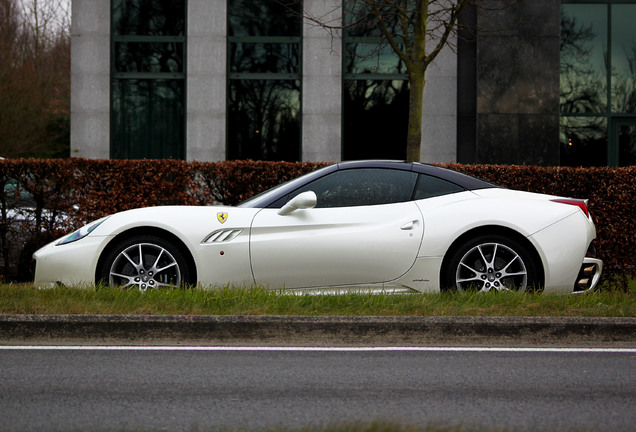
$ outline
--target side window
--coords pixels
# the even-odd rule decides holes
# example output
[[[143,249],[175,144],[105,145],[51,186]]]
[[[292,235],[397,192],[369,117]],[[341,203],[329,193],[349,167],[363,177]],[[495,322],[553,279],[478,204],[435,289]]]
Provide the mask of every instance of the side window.
[[[411,200],[417,177],[415,172],[375,168],[355,169],[337,171],[300,188],[290,195],[290,199],[302,192],[311,190],[317,194],[317,208],[375,205],[402,202]]]
[[[455,184],[439,178],[422,174],[420,174],[415,191],[414,199],[417,200],[450,194],[463,191],[465,189]]]

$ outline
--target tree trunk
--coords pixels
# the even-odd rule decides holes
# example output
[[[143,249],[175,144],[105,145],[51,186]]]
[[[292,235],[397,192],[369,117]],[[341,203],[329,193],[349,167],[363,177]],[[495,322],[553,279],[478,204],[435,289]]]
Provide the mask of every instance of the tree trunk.
[[[423,93],[425,85],[425,75],[424,70],[412,70],[409,75],[410,96],[409,105],[409,114],[407,140],[406,162],[419,162],[421,149],[422,127]]]

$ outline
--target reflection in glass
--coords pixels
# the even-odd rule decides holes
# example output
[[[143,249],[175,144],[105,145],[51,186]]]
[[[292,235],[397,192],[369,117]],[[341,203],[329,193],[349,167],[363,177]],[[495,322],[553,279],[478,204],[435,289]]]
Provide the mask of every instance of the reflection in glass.
[[[345,33],[345,37],[379,37],[383,34],[379,24],[376,13],[373,13],[370,2],[357,0],[344,0],[343,5]],[[383,24],[386,25],[390,33],[394,35],[405,34],[400,28],[401,24],[411,27],[418,21],[414,18],[417,12],[420,2],[413,0],[402,0],[398,2],[376,2],[379,12],[382,17]],[[428,25],[435,25],[435,14],[431,13],[428,17],[429,18]],[[406,33],[413,34],[412,28]]]
[[[619,134],[618,138],[619,146],[619,166],[629,166],[636,165],[636,125],[622,125],[619,129]]]
[[[374,158],[405,159],[409,111],[409,86],[406,73],[406,67],[395,51],[389,46],[378,25],[377,19],[371,11],[368,3],[355,0],[344,0],[343,5],[344,17],[343,72],[344,76],[343,113],[343,159],[348,160]],[[397,35],[403,33],[399,26],[403,22],[398,10],[387,2],[380,5],[384,23],[392,34]],[[415,3],[408,0],[407,16]],[[404,79],[395,79],[401,75]]]
[[[407,72],[404,63],[396,54],[390,46],[386,45],[382,46],[377,43],[345,43],[344,72],[348,74],[376,73],[391,74],[406,74]]]
[[[111,110],[112,116],[113,145],[111,149],[111,157],[116,159],[167,158],[184,159],[184,151],[185,123],[183,102],[184,98],[184,80],[150,80],[120,79],[113,81]]]
[[[355,0],[345,0],[343,4],[344,14],[344,38],[345,42],[344,49],[345,63],[344,72],[349,74],[372,73],[407,73],[404,65],[382,34],[378,21],[367,3]],[[384,24],[392,35],[401,35],[405,32],[399,26],[404,23],[398,9],[394,8],[388,3],[380,6]],[[408,2],[407,6],[412,9],[406,9],[407,15],[411,15],[414,10],[414,2]],[[403,43],[402,39],[396,38],[396,43]]]
[[[303,2],[282,2],[278,0],[228,0],[228,36],[300,36],[302,31],[301,7]]]
[[[231,80],[229,85],[228,122],[228,159],[275,160],[296,161],[300,159],[300,80]]]
[[[616,113],[636,113],[636,29],[634,25],[634,20],[636,16],[636,4],[617,4],[612,6],[612,95],[612,111]]]
[[[607,48],[607,5],[572,4],[562,5],[561,26],[560,102],[562,113],[603,113],[607,111],[607,68],[606,64]]]
[[[298,189],[290,195],[290,199],[306,191],[314,191],[317,196],[317,203],[316,208],[326,208],[377,205],[405,202],[411,200],[418,175],[414,172],[386,169],[367,168],[351,170],[341,170],[318,179]]]
[[[236,73],[300,73],[300,48],[299,43],[232,43],[230,47],[230,71]]]
[[[114,63],[116,72],[150,72],[183,73],[183,43],[153,43],[119,42],[115,44],[115,59]]]
[[[560,143],[561,147],[560,162],[561,166],[606,166],[608,162],[608,152],[607,121],[605,117],[561,117],[561,126]]]
[[[113,30],[114,35],[175,36],[181,36],[185,35],[185,0],[114,0],[112,12]]]
[[[344,160],[375,158],[402,159],[406,157],[406,142],[408,122],[409,96],[408,80],[345,80],[344,85],[344,110],[343,139],[344,149],[343,156]]]

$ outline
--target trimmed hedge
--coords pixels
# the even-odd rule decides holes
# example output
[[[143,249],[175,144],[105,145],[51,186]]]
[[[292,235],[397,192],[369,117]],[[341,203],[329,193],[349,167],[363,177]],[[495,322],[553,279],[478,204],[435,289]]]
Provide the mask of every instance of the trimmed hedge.
[[[3,160],[0,164],[0,275],[4,280],[27,280],[32,277],[32,252],[62,234],[107,214],[143,206],[168,205],[233,205],[276,185],[327,164],[253,161],[192,162],[170,160],[100,160],[74,158],[54,160]],[[584,168],[445,164],[444,166],[482,178],[509,188],[563,196],[590,199],[589,207],[596,224],[598,237],[597,246],[599,257],[605,261],[605,277],[616,278],[626,286],[627,276],[636,277],[636,167],[616,168]]]

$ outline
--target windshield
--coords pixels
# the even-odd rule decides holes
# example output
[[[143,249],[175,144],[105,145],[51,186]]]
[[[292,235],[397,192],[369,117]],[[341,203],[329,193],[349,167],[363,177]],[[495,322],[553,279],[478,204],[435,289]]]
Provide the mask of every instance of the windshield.
[[[296,189],[295,184],[298,188],[306,183],[306,177],[311,176],[313,177],[324,170],[332,170],[334,166],[330,165],[303,175],[294,179],[290,180],[254,196],[238,204],[237,207],[259,208],[264,207],[269,204],[273,197],[279,193],[281,189],[285,188],[290,192]]]

